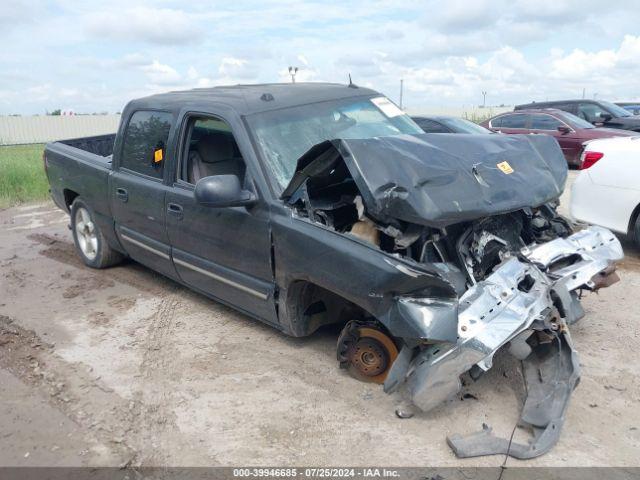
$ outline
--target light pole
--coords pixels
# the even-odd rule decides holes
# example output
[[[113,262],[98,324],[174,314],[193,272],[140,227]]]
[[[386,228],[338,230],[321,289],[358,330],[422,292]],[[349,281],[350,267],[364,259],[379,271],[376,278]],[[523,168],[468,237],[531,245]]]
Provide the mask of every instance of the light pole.
[[[400,79],[400,90],[399,103],[400,109],[403,109],[403,79]]]
[[[290,66],[288,68],[289,75],[290,73],[292,83],[295,83],[295,77],[298,71],[298,67],[294,67]]]
[[[482,91],[483,99],[483,108],[487,107],[486,106],[486,99],[487,91]]]

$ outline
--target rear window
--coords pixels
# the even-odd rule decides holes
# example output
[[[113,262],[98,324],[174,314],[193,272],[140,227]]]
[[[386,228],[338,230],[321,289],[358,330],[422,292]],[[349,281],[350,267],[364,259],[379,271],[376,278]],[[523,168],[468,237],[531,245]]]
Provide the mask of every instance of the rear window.
[[[156,178],[162,178],[168,138],[172,123],[172,114],[168,112],[148,111],[137,111],[132,116],[125,131],[123,148],[120,166],[141,174]]]
[[[526,121],[527,115],[523,114],[513,114],[509,115],[504,115],[495,120],[500,120],[499,126],[495,121],[492,121],[492,126],[498,126],[502,128],[519,128],[524,129],[526,126]]]
[[[427,133],[450,133],[450,130],[438,122],[426,119],[414,119],[418,126]]]

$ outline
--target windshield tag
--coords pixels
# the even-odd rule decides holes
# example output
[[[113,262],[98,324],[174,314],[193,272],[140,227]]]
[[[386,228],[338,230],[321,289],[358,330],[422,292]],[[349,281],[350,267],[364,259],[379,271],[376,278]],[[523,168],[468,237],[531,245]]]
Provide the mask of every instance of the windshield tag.
[[[400,109],[387,98],[385,97],[377,97],[369,100],[388,118],[392,118],[404,114],[404,112]]]

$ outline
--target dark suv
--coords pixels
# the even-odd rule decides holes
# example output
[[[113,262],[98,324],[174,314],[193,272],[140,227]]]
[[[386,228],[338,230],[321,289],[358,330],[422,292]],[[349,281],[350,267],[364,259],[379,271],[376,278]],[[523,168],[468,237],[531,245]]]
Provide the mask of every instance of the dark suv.
[[[579,100],[550,101],[546,102],[535,102],[527,104],[517,105],[514,110],[542,109],[551,108],[567,111],[597,126],[604,126],[610,128],[615,128],[636,131],[640,131],[640,116],[631,115],[632,113],[616,104],[602,100],[596,100],[583,99]]]

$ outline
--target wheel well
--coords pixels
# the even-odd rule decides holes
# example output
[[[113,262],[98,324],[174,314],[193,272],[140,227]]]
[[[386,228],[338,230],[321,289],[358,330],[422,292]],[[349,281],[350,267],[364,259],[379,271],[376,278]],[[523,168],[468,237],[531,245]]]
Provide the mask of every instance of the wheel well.
[[[65,204],[66,205],[68,210],[70,210],[71,205],[75,199],[79,194],[73,191],[68,189],[64,189],[63,192]]]
[[[635,236],[636,232],[635,231],[635,226],[638,216],[640,216],[640,205],[639,203],[634,210],[631,215],[629,224],[628,229],[628,235],[633,236]],[[635,239],[640,241],[640,237],[639,239]]]
[[[288,323],[292,334],[296,336],[303,336],[310,335],[321,326],[331,324],[344,324],[351,319],[363,319],[372,316],[362,308],[339,295],[311,282],[301,280],[292,282],[287,289],[285,301],[286,322]]]

